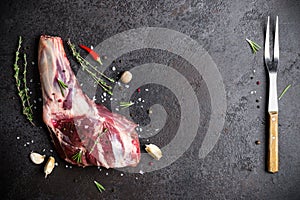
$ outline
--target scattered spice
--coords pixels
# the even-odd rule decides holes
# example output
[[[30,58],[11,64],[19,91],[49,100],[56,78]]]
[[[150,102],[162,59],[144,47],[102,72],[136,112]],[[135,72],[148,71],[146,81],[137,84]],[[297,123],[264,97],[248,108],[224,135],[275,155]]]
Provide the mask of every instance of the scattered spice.
[[[252,52],[255,53],[261,48],[258,44],[253,41],[250,40],[246,38],[246,40],[249,44],[252,49]]]
[[[260,85],[260,81],[257,81],[256,84],[259,85]]]
[[[262,143],[258,140],[256,141],[255,142],[256,145],[258,145]]]
[[[102,65],[102,64],[99,54],[90,48],[84,45],[80,44],[79,43],[79,47],[84,50],[91,55],[93,59],[101,65]]]
[[[138,87],[137,92],[140,93],[141,91],[140,87],[139,89]]]
[[[102,193],[102,191],[105,191],[105,188],[98,182],[94,180],[94,183],[99,191],[100,192]]]
[[[23,113],[30,122],[33,126],[34,125],[33,121],[33,117],[32,106],[30,103],[30,98],[28,93],[29,89],[27,86],[27,80],[26,76],[27,70],[27,61],[25,52],[23,55],[24,62],[24,66],[23,77],[21,81],[19,78],[20,67],[18,66],[18,62],[20,58],[19,56],[20,54],[20,50],[22,43],[22,38],[23,37],[19,36],[19,41],[16,53],[15,55],[16,55],[14,66],[14,70],[15,72],[14,77],[16,81],[17,91],[18,89],[18,94],[21,100],[23,109]],[[22,86],[23,84],[23,88],[21,88]]]
[[[291,84],[287,85],[280,95],[278,99],[279,101],[283,96],[288,90],[291,86]]]

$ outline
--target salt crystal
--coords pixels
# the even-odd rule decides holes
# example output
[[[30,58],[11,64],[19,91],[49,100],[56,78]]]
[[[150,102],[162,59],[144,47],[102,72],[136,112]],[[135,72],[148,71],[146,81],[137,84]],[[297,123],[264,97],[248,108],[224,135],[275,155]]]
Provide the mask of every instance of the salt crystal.
[[[105,100],[100,101],[103,103],[104,101]]]
[[[37,109],[36,105],[35,107],[34,105],[34,109]]]
[[[143,175],[145,173],[141,170],[138,172]]]
[[[33,100],[34,104],[36,103],[36,100]]]
[[[31,143],[34,143],[34,140],[31,140]]]
[[[68,167],[72,169],[72,166],[70,166]]]
[[[159,131],[159,129],[155,129],[155,131]]]
[[[58,164],[59,163],[55,162],[55,166],[58,166]]]
[[[253,72],[254,73],[257,71],[254,69]]]
[[[49,150],[52,154],[53,150],[52,149]]]
[[[121,173],[120,176],[123,176],[125,174]]]
[[[19,136],[15,138],[18,140],[21,138]]]
[[[102,99],[105,101],[106,101],[106,98]]]
[[[42,152],[45,152],[45,149],[43,149]]]
[[[110,101],[114,100],[112,99],[114,98],[110,98]]]
[[[142,102],[145,102],[145,100],[142,100]]]
[[[252,94],[255,92],[253,91],[249,92]]]
[[[143,105],[141,105],[141,108],[143,108]]]
[[[112,71],[115,71],[116,69],[117,68],[113,66],[112,69]]]
[[[30,79],[30,82],[33,82],[33,79]]]
[[[125,85],[126,88],[129,88],[129,85]]]
[[[149,142],[149,139],[145,140],[148,142]]]
[[[143,130],[141,127],[140,129],[141,133]]]
[[[139,98],[138,97],[138,101],[141,101],[143,99]]]
[[[32,94],[31,90],[29,93],[30,94]]]
[[[82,88],[83,84],[83,83],[81,83],[80,85]]]
[[[37,100],[41,102],[43,100],[41,98],[37,98],[39,99]]]
[[[31,64],[34,65],[35,65],[35,62],[32,61]]]
[[[25,143],[28,145],[31,143],[27,142]]]
[[[68,165],[65,165],[66,168],[68,168]]]
[[[26,147],[26,144],[24,144],[24,147]]]
[[[85,125],[84,128],[87,129],[90,127],[87,125]]]
[[[91,48],[93,51],[94,48],[91,44]]]
[[[116,111],[119,111],[119,108],[115,108]]]
[[[106,93],[104,91],[103,96],[106,97]]]
[[[108,172],[105,174],[108,175]]]

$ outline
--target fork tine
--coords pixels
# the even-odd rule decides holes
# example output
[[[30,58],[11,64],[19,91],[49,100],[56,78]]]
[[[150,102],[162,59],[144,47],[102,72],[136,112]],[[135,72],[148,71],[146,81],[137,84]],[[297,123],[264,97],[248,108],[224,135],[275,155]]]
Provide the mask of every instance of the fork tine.
[[[278,28],[279,30],[278,23],[278,15],[276,18],[275,36],[274,43],[274,61],[278,61],[279,59],[279,32]]]
[[[270,22],[270,18],[268,15],[268,20],[266,29],[265,44],[265,50],[264,55],[266,63],[268,61],[270,61],[270,46],[269,42],[270,38],[269,30]]]

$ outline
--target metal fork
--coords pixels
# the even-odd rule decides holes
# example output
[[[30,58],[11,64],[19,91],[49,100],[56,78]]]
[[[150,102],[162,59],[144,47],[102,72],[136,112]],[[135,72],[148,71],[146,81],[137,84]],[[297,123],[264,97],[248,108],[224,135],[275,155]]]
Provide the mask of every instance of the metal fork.
[[[278,108],[277,85],[277,70],[279,59],[279,43],[278,20],[278,15],[276,18],[275,36],[274,43],[274,57],[271,61],[270,50],[270,42],[269,44],[270,36],[270,18],[268,15],[268,20],[267,24],[265,42],[265,48],[264,57],[269,76],[269,96],[268,103],[269,125],[268,146],[268,150],[267,167],[269,172],[274,173],[278,172],[279,165],[278,162],[279,161],[278,154]]]

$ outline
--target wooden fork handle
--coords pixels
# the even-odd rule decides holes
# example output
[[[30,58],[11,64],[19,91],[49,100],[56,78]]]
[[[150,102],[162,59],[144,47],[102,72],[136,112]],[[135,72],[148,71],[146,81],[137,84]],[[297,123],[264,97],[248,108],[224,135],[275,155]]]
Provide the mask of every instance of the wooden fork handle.
[[[267,167],[269,172],[274,173],[278,172],[279,168],[278,149],[278,112],[269,112],[269,127],[268,150]]]

